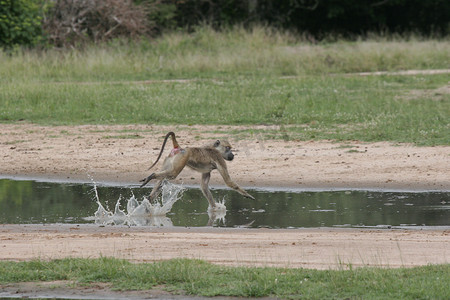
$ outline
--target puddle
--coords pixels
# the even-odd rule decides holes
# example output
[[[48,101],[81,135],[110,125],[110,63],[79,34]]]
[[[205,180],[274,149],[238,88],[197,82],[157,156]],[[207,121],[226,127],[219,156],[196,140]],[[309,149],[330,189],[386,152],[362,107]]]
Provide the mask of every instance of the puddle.
[[[178,185],[167,184],[158,203],[152,205],[145,197],[149,195],[151,188],[145,188],[118,186],[99,186],[95,188],[94,184],[64,183],[54,183],[22,180],[0,179],[0,224],[43,224],[58,223],[145,226],[183,226],[194,227],[207,226],[269,228],[332,227],[369,227],[386,228],[395,227],[450,226],[450,192],[419,192],[336,191],[303,191],[299,192],[252,190],[251,194],[258,200],[245,199],[236,192],[226,189],[212,189],[214,198],[223,202],[223,206],[214,211],[208,210],[208,202],[203,196],[199,188],[184,188]]]

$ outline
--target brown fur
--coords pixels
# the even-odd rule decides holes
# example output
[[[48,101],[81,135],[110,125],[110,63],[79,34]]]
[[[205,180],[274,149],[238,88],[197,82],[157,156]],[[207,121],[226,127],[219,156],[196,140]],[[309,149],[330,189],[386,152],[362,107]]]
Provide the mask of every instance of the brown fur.
[[[202,174],[201,188],[204,195],[207,199],[211,207],[215,207],[215,202],[209,189],[210,174],[212,170],[217,169],[221,175],[224,181],[229,187],[234,189],[242,195],[249,198],[254,199],[254,197],[249,194],[230,179],[225,160],[233,160],[234,156],[231,150],[231,146],[229,142],[225,140],[222,141],[218,140],[211,145],[203,147],[198,147],[182,149],[177,142],[173,132],[169,132],[165,137],[162,147],[157,159],[150,168],[154,167],[159,160],[161,156],[168,138],[172,137],[173,148],[169,156],[164,161],[161,171],[153,173],[141,181],[142,183],[141,187],[145,186],[150,180],[154,179],[158,180],[150,195],[150,199],[153,200],[159,195],[161,185],[164,179],[175,179],[186,165],[192,169]]]

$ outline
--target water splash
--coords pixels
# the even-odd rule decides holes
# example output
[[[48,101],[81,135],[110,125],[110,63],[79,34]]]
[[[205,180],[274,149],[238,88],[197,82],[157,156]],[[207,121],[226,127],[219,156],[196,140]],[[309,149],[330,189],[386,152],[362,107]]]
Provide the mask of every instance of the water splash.
[[[110,219],[113,215],[113,214],[104,208],[100,201],[97,188],[97,185],[93,178],[93,177],[88,174],[88,176],[91,181],[93,185],[93,189],[91,189],[89,193],[94,195],[92,200],[96,201],[98,208],[94,215],[95,220],[106,220]]]
[[[209,220],[207,226],[212,226],[216,224],[220,224],[220,223],[224,225],[226,224],[225,215],[226,217],[226,212],[225,199],[222,199],[222,201],[216,202],[214,207],[209,206],[208,208],[208,212]]]
[[[163,182],[161,193],[154,203],[150,203],[148,199],[144,197],[142,201],[138,201],[133,193],[131,197],[126,200],[126,210],[121,209],[122,197],[121,195],[115,205],[114,212],[110,211],[104,207],[100,201],[95,181],[91,178],[93,184],[93,188],[91,192],[94,196],[93,200],[97,203],[98,207],[93,217],[87,218],[85,219],[95,221],[95,224],[104,225],[118,225],[141,226],[173,226],[172,221],[165,215],[171,210],[174,203],[180,199],[185,189],[184,187],[167,182]]]

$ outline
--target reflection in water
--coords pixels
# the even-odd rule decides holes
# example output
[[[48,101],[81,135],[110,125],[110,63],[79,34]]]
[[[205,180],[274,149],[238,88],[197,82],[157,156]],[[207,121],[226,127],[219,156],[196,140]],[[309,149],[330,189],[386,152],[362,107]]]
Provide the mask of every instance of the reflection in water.
[[[52,183],[29,181],[16,181],[4,179],[0,181],[0,223],[41,223],[77,223],[118,224],[134,226],[204,226],[292,228],[303,227],[362,226],[450,226],[450,192],[424,192],[418,193],[402,192],[346,191],[301,192],[263,191],[252,191],[257,200],[246,199],[233,191],[220,189],[212,190],[215,199],[223,199],[221,208],[214,211],[208,210],[208,204],[199,189],[184,189],[177,185],[165,184],[166,190],[156,204],[151,204],[144,198],[150,194],[151,188],[98,186],[87,184]]]

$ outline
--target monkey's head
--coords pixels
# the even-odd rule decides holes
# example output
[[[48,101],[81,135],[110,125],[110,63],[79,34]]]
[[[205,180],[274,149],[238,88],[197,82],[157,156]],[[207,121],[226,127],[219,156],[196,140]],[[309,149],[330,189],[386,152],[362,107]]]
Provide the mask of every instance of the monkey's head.
[[[218,140],[214,142],[213,147],[219,151],[224,159],[230,161],[232,161],[234,157],[234,155],[231,150],[231,144],[226,140]]]

